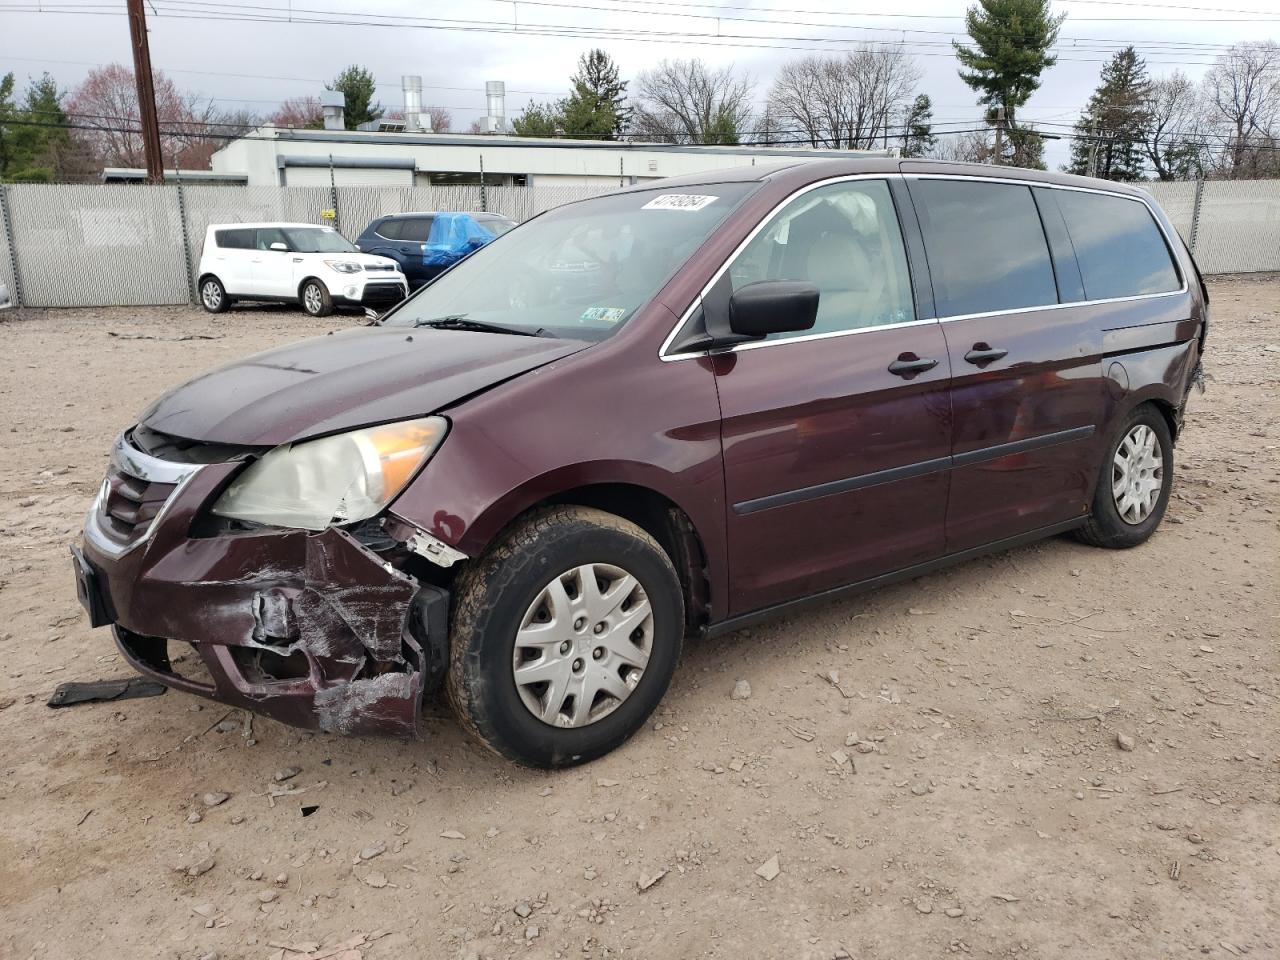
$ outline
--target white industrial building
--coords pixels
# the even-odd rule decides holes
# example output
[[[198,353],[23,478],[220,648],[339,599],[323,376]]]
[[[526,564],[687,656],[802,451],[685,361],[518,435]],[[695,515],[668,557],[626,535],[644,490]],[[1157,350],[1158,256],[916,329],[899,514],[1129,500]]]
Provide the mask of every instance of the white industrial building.
[[[437,134],[423,128],[428,116],[420,111],[421,78],[405,76],[405,118],[354,131],[344,129],[342,95],[326,90],[322,98],[326,129],[262,127],[218,150],[210,161],[213,175],[253,185],[413,186],[486,184],[492,186],[621,186],[652,179],[759,162],[763,158],[830,158],[830,150],[778,147],[684,146],[629,142],[507,136],[503,85],[499,82],[486,83],[487,115],[482,123],[485,134]]]

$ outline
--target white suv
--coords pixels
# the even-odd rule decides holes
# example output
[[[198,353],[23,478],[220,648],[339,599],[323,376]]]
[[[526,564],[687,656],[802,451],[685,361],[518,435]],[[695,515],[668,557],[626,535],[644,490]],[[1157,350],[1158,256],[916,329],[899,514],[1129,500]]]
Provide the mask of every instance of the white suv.
[[[325,316],[341,305],[386,309],[408,296],[408,286],[400,267],[393,259],[362,253],[331,227],[299,223],[262,223],[258,224],[217,224],[208,226],[200,263],[198,286],[202,305],[209,312],[223,312],[236,300],[299,302],[311,316]]]

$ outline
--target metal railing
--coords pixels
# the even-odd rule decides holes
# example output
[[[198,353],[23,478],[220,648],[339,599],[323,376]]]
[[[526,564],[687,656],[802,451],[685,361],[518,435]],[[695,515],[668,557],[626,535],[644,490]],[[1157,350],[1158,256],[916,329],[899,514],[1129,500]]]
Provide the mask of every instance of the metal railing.
[[[385,214],[419,211],[492,211],[522,221],[558,205],[608,192],[613,186],[510,187],[506,186],[339,187],[260,187],[169,184],[165,186],[0,184],[0,279],[7,284],[16,305],[39,307],[174,304],[194,302],[194,283],[207,226],[212,223],[267,221],[330,223],[352,240],[374,219]],[[1280,270],[1280,180],[1255,181],[1159,182],[1143,185],[1164,208],[1206,274]]]

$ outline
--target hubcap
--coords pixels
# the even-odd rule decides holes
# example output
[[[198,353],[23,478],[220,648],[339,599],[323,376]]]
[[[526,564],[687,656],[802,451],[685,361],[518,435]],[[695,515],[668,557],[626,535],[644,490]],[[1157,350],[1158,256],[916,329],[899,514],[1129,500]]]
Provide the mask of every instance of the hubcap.
[[[653,612],[640,581],[620,567],[599,563],[583,565],[562,573],[544,587],[526,611],[516,637],[513,655],[513,678],[524,705],[535,717],[550,725],[566,728],[582,727],[606,717],[631,695],[640,681],[652,651]]]
[[[1112,482],[1113,497],[1120,517],[1128,524],[1135,525],[1142,523],[1153,511],[1163,486],[1163,464],[1162,451],[1156,434],[1150,427],[1140,424],[1133,427],[1122,440],[1113,459]]]
[[[304,292],[304,303],[308,311],[312,313],[316,313],[321,309],[322,303],[322,298],[319,289],[313,284],[307,286]]]
[[[217,308],[221,301],[221,291],[217,284],[210,281],[204,285],[202,291],[203,301],[206,307],[213,309]]]

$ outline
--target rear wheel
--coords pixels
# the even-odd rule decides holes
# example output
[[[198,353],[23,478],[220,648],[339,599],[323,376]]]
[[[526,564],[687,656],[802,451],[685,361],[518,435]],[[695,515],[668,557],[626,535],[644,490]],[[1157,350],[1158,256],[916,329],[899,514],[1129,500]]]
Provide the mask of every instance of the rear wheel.
[[[202,280],[200,286],[200,296],[201,304],[207,312],[218,313],[226,311],[230,304],[225,289],[217,277],[209,276]]]
[[[308,280],[303,286],[301,293],[301,301],[304,311],[314,317],[321,317],[330,315],[333,311],[333,305],[331,296],[323,284],[315,280]]]
[[[677,573],[660,545],[637,525],[597,509],[566,506],[541,510],[516,527],[466,573],[460,583],[452,633],[448,695],[464,727],[490,749],[517,762],[540,767],[569,766],[599,757],[621,744],[639,728],[662,699],[678,660],[683,634],[683,599]]]
[[[1132,547],[1145,542],[1152,534],[1163,518],[1171,491],[1173,471],[1173,442],[1168,425],[1163,415],[1153,405],[1145,404],[1133,410],[1117,430],[1103,462],[1089,519],[1077,532],[1078,538],[1091,545],[1116,549]]]

